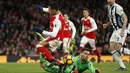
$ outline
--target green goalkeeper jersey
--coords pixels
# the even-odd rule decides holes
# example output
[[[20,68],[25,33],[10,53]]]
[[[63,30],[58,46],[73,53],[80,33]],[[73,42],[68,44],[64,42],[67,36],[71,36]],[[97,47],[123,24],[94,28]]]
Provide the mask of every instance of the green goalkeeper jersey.
[[[60,67],[56,65],[53,65],[49,62],[45,60],[46,59],[42,57],[42,53],[40,53],[40,63],[44,64],[44,65],[43,69],[48,72],[51,73],[59,73]]]
[[[74,60],[75,68],[77,68],[79,73],[81,73],[85,71],[87,68],[91,73],[95,73],[95,67],[94,69],[93,65],[91,61],[87,61],[85,62],[81,61],[80,56],[76,56],[75,58],[74,56]]]
[[[86,69],[90,70],[91,73],[95,73],[95,67],[94,69],[93,65],[91,61],[82,62],[80,59],[80,56],[76,56],[75,58],[74,56],[74,64],[66,66],[66,69],[63,71],[66,73],[72,73],[70,72],[74,70],[74,68],[77,68],[79,73],[81,73],[85,71]],[[44,66],[44,68],[43,69],[50,73],[59,73],[60,69],[60,67],[56,65],[53,65],[49,62],[45,60],[42,56],[41,54],[40,57],[40,61],[41,63],[45,63]],[[52,65],[52,66],[51,67],[51,65]]]

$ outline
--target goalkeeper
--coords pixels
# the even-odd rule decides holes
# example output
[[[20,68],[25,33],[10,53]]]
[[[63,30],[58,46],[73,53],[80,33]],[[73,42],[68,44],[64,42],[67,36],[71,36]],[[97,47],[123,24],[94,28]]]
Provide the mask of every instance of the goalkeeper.
[[[85,50],[81,53],[79,54],[81,55],[74,57],[74,67],[72,72],[70,73],[82,73],[86,70],[89,70],[90,72],[91,73],[100,73],[100,70],[95,68],[94,67],[91,61],[88,60],[90,52],[86,50]],[[67,71],[66,69],[65,71]],[[69,73],[68,71],[67,73]]]
[[[67,65],[64,71],[64,73],[81,73],[88,69],[91,73],[100,73],[99,69],[94,68],[93,64],[91,63],[93,62],[88,61],[88,59],[89,51],[84,51],[78,56],[74,57],[74,63],[71,65]],[[42,64],[40,64],[42,68],[46,71],[50,73],[59,73],[60,71],[60,67],[58,65],[54,65],[47,61],[45,59],[42,55],[41,53],[40,55],[40,63]]]

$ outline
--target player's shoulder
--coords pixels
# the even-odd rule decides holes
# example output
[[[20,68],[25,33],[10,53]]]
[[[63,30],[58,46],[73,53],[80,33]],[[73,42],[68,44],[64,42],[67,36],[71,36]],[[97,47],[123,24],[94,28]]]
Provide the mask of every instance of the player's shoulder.
[[[68,20],[69,24],[73,24],[74,23],[70,20]]]
[[[84,20],[85,20],[84,16],[82,19],[81,17],[81,21]]]
[[[80,59],[80,56],[79,55],[77,56],[75,56],[74,59],[77,59],[75,60]]]
[[[118,9],[120,9],[121,8],[122,10],[122,6],[116,3],[113,5]]]
[[[93,18],[90,16],[89,15],[88,19],[93,20],[95,18]]]
[[[90,21],[94,21],[94,18],[93,18],[89,16],[88,18]]]

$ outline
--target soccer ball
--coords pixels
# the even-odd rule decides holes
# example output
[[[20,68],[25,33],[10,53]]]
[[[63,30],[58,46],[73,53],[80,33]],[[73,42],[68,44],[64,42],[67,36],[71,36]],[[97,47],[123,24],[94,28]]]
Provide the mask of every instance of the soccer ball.
[[[68,65],[70,65],[74,63],[73,57],[71,55],[67,55],[63,57],[63,62]]]

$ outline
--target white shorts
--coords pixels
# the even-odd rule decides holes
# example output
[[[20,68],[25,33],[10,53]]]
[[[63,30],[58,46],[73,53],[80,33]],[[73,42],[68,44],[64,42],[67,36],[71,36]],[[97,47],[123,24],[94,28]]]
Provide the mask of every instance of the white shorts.
[[[63,46],[64,46],[68,48],[69,48],[70,44],[71,38],[64,38],[63,41]]]
[[[92,48],[94,51],[96,48],[95,43],[95,39],[91,39],[86,37],[87,36],[83,36],[80,43],[80,47],[84,47],[88,42],[89,44]]]
[[[122,29],[117,29],[119,30],[114,30],[114,33],[113,31],[112,35],[110,39],[110,43],[111,42],[119,43],[123,45],[125,41],[127,34],[127,29],[125,29],[124,34],[124,36],[122,37],[120,36],[121,30]]]
[[[59,46],[60,48],[60,46],[62,42],[63,41],[61,41],[57,39],[50,41],[49,42],[49,49],[53,51],[55,51]]]

